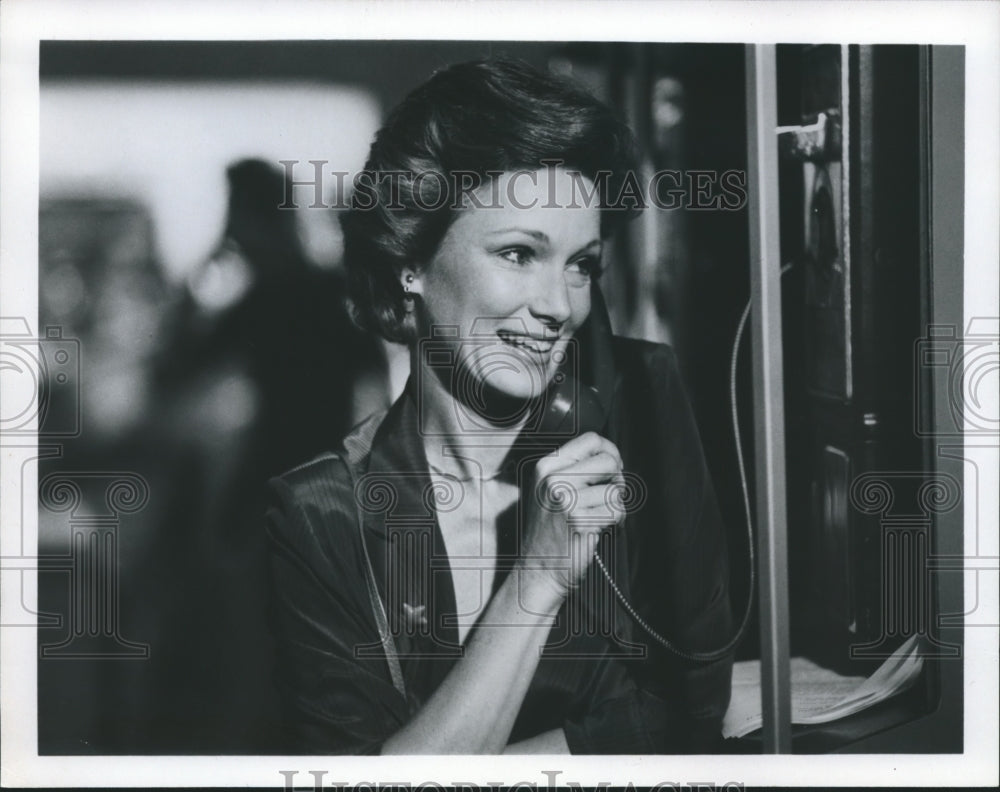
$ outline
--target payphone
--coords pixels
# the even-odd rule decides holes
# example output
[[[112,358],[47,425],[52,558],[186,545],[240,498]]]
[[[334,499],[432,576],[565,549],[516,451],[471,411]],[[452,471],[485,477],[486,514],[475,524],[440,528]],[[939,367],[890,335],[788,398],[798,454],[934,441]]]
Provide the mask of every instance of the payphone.
[[[928,276],[920,252],[923,229],[920,183],[920,112],[917,47],[820,45],[778,47],[778,98],[783,260],[795,262],[794,275],[785,280],[785,362],[787,397],[789,554],[794,653],[803,653],[846,673],[866,673],[911,635],[927,631],[930,591],[926,573],[930,520],[915,519],[887,528],[886,509],[869,508],[878,485],[891,490],[895,515],[919,515],[925,453],[912,428],[916,401],[913,353],[924,314],[922,287]]]

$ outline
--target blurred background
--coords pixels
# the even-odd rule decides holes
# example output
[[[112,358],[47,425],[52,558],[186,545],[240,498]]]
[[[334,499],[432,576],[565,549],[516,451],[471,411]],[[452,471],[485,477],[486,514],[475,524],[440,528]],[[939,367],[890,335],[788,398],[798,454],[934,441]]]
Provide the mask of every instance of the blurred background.
[[[39,748],[42,754],[256,753],[274,746],[276,704],[272,692],[261,520],[265,479],[334,444],[354,422],[389,404],[405,382],[407,362],[399,350],[360,333],[346,317],[336,209],[313,208],[313,186],[295,187],[296,210],[276,210],[287,189],[280,160],[296,160],[295,179],[312,179],[310,160],[323,160],[323,172],[359,170],[382,117],[407,92],[445,64],[492,55],[508,55],[577,79],[624,114],[639,136],[644,170],[746,171],[743,47],[732,45],[439,42],[62,42],[41,46],[40,317],[42,327],[61,328],[62,338],[80,340],[76,403],[54,407],[79,414],[79,433],[64,442],[62,456],[39,462],[41,553],[68,555],[74,544],[92,542],[93,570],[59,568],[40,574]],[[749,287],[746,210],[649,210],[615,240],[602,283],[617,333],[673,344],[677,349],[732,537],[735,609],[743,608],[743,517],[729,425],[729,349]],[[107,490],[121,474],[138,474],[149,488],[141,510],[114,510]],[[81,577],[105,575],[101,613],[79,611],[70,590]],[[46,483],[83,471],[88,479],[72,509],[44,495]],[[324,203],[336,202],[336,182],[324,180]]]

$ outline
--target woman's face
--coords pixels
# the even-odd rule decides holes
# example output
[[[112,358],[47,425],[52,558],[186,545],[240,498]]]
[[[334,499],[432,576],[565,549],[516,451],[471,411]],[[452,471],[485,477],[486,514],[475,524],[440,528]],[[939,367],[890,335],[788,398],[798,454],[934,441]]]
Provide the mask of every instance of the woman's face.
[[[580,197],[593,192],[591,180],[556,167],[533,172],[507,173],[479,190],[480,204],[464,208],[446,232],[433,258],[416,274],[410,290],[422,297],[426,320],[433,326],[457,326],[454,359],[472,387],[486,386],[510,397],[533,398],[542,394],[566,354],[570,339],[591,312],[590,281],[601,269],[600,210]]]

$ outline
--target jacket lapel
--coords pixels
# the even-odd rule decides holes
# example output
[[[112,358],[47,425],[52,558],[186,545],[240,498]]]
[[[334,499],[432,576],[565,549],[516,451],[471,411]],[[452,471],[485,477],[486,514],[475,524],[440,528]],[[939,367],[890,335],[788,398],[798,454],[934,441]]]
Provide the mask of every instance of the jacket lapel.
[[[374,436],[367,468],[359,482],[357,496],[361,504],[365,531],[380,594],[386,607],[390,631],[394,638],[404,667],[404,674],[420,684],[422,677],[439,677],[448,671],[441,662],[427,664],[422,661],[434,658],[457,658],[461,653],[456,624],[446,622],[444,616],[456,614],[454,589],[444,541],[436,518],[432,486],[418,424],[417,408],[409,382],[403,395],[391,408]]]

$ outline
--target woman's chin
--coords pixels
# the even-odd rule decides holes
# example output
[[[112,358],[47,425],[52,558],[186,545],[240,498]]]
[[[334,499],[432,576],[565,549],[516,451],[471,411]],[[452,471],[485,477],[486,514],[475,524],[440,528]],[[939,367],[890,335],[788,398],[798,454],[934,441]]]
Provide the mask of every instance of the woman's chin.
[[[522,372],[496,372],[485,381],[488,390],[500,397],[512,400],[519,400],[526,403],[536,400],[542,396],[547,388],[549,379],[547,372],[539,371],[536,375],[529,376]]]
[[[506,398],[526,401],[536,399],[543,395],[555,372],[550,360],[535,359],[520,350],[503,347],[489,346],[481,348],[475,355],[460,362],[455,383],[469,389]]]
[[[545,379],[541,376],[536,377],[519,375],[514,372],[494,372],[489,378],[477,378],[475,382],[467,382],[468,387],[453,392],[453,396],[462,404],[465,417],[479,427],[478,431],[514,429],[523,424],[539,407],[541,398],[545,391]]]

